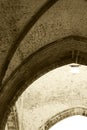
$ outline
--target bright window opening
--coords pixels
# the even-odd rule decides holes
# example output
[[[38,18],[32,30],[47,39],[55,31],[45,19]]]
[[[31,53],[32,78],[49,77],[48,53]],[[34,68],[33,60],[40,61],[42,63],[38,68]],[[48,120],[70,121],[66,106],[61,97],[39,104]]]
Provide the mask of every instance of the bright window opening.
[[[65,119],[59,122],[49,129],[50,130],[87,130],[87,117],[81,116],[77,115],[79,116],[73,116]]]
[[[71,73],[74,74],[78,74],[80,71],[80,66],[81,65],[77,64],[74,63],[70,65],[71,69]]]

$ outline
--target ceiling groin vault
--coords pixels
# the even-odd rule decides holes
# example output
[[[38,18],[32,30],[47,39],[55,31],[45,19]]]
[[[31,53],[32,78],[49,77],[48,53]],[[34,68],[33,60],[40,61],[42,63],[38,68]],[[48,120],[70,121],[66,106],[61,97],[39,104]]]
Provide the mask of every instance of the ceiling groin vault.
[[[19,107],[23,107],[23,98],[22,100],[22,104],[19,106],[19,104],[14,105],[17,100],[20,96],[25,90],[30,85],[37,79],[41,76],[53,69],[69,64],[74,63],[78,54],[78,64],[87,66],[87,1],[85,0],[29,0],[0,0],[0,130],[4,130],[7,123],[8,130],[15,130],[13,129],[20,130],[24,130],[18,126],[19,121],[18,119],[20,112]],[[50,119],[48,120],[43,117],[42,122],[45,122],[45,125],[38,122],[38,126],[35,126],[29,129],[33,130],[36,129],[36,130],[41,129],[46,130],[53,124],[57,122],[55,121],[51,122],[54,118],[53,117],[59,113],[57,113],[50,115]],[[70,108],[69,112],[76,110],[78,114],[86,115],[87,111],[86,110],[86,106],[82,105],[78,107],[72,109],[73,105]],[[86,103],[86,96],[83,101]],[[52,124],[48,126],[48,121]],[[11,129],[10,128],[9,122],[11,122]],[[32,94],[30,93],[30,94],[32,98]],[[35,89],[33,88],[32,92]],[[73,114],[76,114],[74,111]],[[79,89],[80,91],[80,86]]]

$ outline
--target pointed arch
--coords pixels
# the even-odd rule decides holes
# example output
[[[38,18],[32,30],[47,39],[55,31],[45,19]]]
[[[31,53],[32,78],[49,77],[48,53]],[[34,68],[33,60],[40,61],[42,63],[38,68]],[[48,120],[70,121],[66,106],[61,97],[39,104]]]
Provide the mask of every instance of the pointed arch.
[[[56,68],[76,61],[76,57],[79,50],[79,52],[78,63],[80,64],[87,65],[87,38],[79,36],[69,36],[64,38],[63,38],[53,42],[40,49],[24,60],[24,62],[19,66],[18,67],[10,76],[3,85],[3,89],[1,91],[0,100],[0,104],[2,104],[2,106],[0,108],[0,120],[2,120],[1,127],[5,125],[7,117],[9,113],[11,107],[15,102],[18,98],[28,86],[38,78],[49,71]],[[72,58],[72,53],[74,50],[74,55]]]

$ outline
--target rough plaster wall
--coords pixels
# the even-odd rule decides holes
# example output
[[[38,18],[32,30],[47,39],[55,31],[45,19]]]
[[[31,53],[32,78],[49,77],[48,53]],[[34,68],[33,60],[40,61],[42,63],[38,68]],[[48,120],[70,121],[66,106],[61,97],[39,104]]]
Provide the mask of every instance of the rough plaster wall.
[[[29,130],[27,129],[34,130],[38,130],[39,127],[50,118],[55,114],[68,108],[70,108],[80,106],[87,107],[86,102],[87,104],[87,98],[86,94],[87,90],[86,81],[86,68],[82,73],[82,78],[81,75],[75,76],[77,75],[72,75],[69,73],[63,70],[63,74],[58,74],[61,75],[56,77],[55,72],[52,77],[45,78],[41,83],[40,83],[36,81],[34,85],[33,83],[30,87],[30,90],[26,90],[28,91],[25,95],[24,93],[24,97],[20,102],[22,103],[17,103],[18,107],[20,127],[21,130]],[[34,26],[21,43],[13,57],[11,61],[4,80],[13,72],[16,67],[22,63],[24,59],[33,53],[40,48],[56,40],[64,37],[70,35],[74,35],[87,36],[87,2],[83,0],[60,0],[50,9],[44,14]],[[46,0],[43,1],[39,0],[35,1],[35,0],[30,1],[28,0],[18,0],[17,2],[14,0],[11,1],[7,0],[1,0],[0,3],[0,18],[1,18],[0,22],[1,24],[0,29],[1,33],[0,34],[1,38],[0,43],[0,57],[2,62],[0,62],[0,66],[2,66],[4,61],[4,58],[6,58],[9,49],[13,43],[14,43],[26,24],[37,10]],[[58,70],[58,73],[60,73],[60,70]],[[47,80],[50,79],[50,81]]]
[[[31,0],[16,0],[18,1],[13,0],[9,1],[10,0],[0,0],[0,61],[3,61],[1,62],[0,62],[0,66],[1,70],[0,71],[2,70],[3,64],[5,61],[8,53],[11,47],[16,41],[22,31],[27,23],[28,23],[30,19],[36,12],[46,1],[47,0],[36,0],[38,1],[34,0],[30,1]],[[16,54],[16,57],[12,64],[13,66],[13,67],[18,65],[19,63],[20,65],[20,56],[18,51]]]
[[[53,116],[67,109],[75,107],[82,107],[87,108],[87,79],[86,81],[87,70],[86,66],[80,66],[80,73],[78,74],[72,74],[69,65],[65,66],[64,66],[49,72],[37,80],[32,84],[29,87],[22,95],[22,100],[20,106],[19,103],[20,99],[21,101],[21,96],[19,99],[16,103],[18,107],[18,112],[21,120],[19,120],[19,124],[23,125],[22,126],[20,130],[38,130],[41,125],[42,125],[49,119]],[[22,113],[22,117],[21,115]]]
[[[8,30],[8,35],[10,31],[10,35],[12,35],[9,37],[13,38],[14,36],[15,40],[17,36],[18,37],[19,32],[22,31],[22,30],[27,22],[29,22],[30,19],[41,6],[42,5],[46,2],[46,0],[40,1],[41,0],[34,1],[36,0],[29,1],[31,0],[16,0],[18,1],[13,0],[9,1],[10,0],[1,0],[0,3],[0,11],[1,9],[0,13],[1,11],[0,15],[3,17],[0,17],[2,21],[1,20],[1,25],[4,24],[6,24],[6,27],[8,27],[5,31],[4,29],[4,34],[6,30],[7,32]],[[0,26],[3,27],[5,26]],[[3,34],[2,36],[4,37]]]
[[[73,0],[73,2],[70,0],[61,0],[59,1],[45,13],[35,25],[32,29],[30,33],[27,34],[25,38],[22,42],[19,47],[23,54],[24,58],[26,57],[39,48],[43,46],[56,40],[64,37],[70,35],[80,35],[87,36],[87,26],[86,28],[87,16],[86,12],[87,8],[87,3],[79,0]]]
[[[47,11],[36,23],[31,30],[26,36],[23,41],[22,41],[15,54],[10,64],[5,77],[6,79],[18,65],[21,64],[24,59],[40,48],[58,39],[62,38],[66,36],[71,35],[87,36],[87,2],[82,0],[59,0],[56,4]],[[18,60],[16,63],[16,59],[20,59],[18,63]],[[16,54],[21,53],[18,55]]]

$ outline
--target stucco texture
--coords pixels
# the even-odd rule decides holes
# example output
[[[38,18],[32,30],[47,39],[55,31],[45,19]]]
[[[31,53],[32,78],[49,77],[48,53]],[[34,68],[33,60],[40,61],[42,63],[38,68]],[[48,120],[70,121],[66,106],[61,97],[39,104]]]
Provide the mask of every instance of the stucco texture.
[[[29,90],[26,90],[27,92],[16,104],[18,114],[12,114],[18,116],[15,120],[19,121],[19,127],[16,129],[25,130],[37,130],[55,115],[67,109],[70,109],[74,107],[80,107],[87,108],[86,101],[87,103],[86,88],[86,76],[87,54],[87,1],[85,0],[31,0],[0,0],[0,105],[0,130],[4,130],[7,120],[8,115],[12,109],[12,107],[23,92],[29,87]],[[72,63],[74,63],[77,61],[81,66],[82,72],[77,75],[72,75],[68,70],[69,65],[62,68],[62,66]],[[56,68],[59,70],[55,72],[55,70],[48,76],[44,78],[41,82],[35,81],[43,75]],[[21,108],[22,113],[23,114],[19,113]],[[23,121],[21,126],[22,117]],[[29,119],[26,121],[27,117]]]

